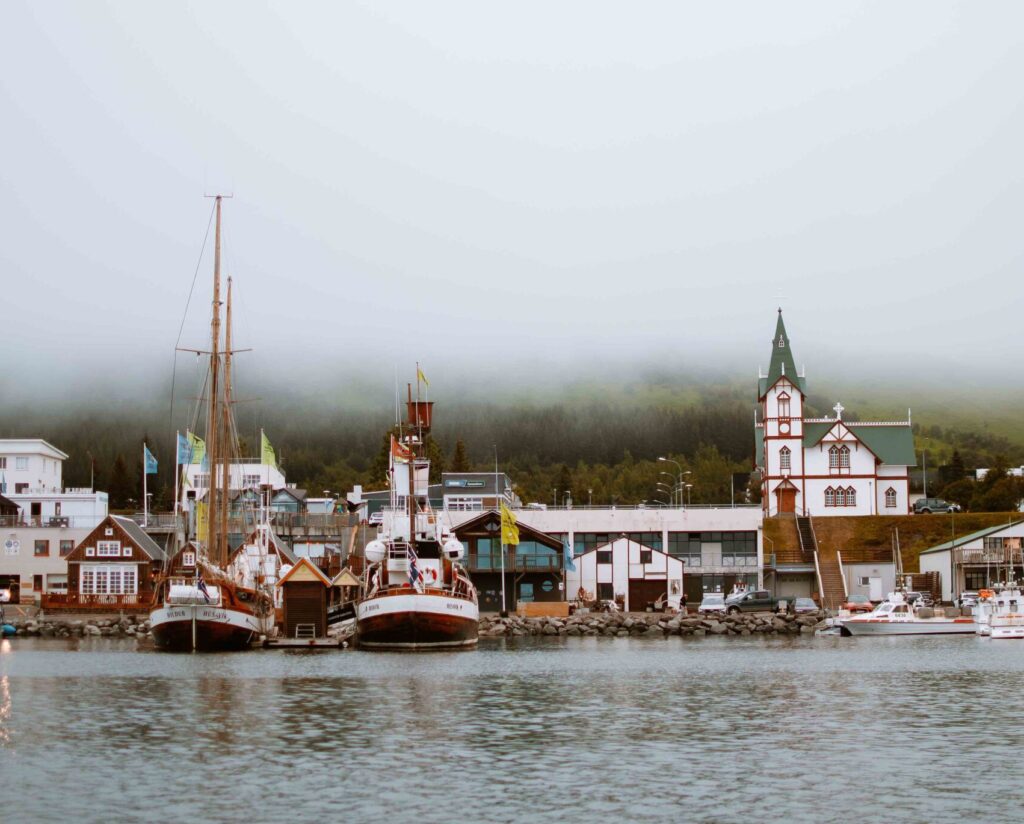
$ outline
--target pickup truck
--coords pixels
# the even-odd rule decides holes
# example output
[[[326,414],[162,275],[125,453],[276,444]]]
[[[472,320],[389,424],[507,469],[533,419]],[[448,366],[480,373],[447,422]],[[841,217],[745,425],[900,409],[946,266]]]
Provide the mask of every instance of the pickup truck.
[[[753,590],[748,592],[738,593],[727,597],[725,603],[727,614],[736,614],[742,612],[773,612],[777,610],[779,605],[779,599],[774,598],[768,590]]]

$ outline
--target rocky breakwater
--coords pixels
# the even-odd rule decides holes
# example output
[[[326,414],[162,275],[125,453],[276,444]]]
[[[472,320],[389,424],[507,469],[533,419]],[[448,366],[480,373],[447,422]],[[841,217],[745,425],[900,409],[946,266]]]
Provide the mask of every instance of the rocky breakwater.
[[[47,637],[54,638],[113,637],[147,639],[152,637],[148,620],[126,616],[119,619],[72,619],[32,618],[9,622],[16,630],[15,636]]]
[[[485,616],[480,619],[480,637],[573,636],[637,637],[694,636],[809,635],[826,627],[823,613],[799,615],[764,613],[748,613],[726,616],[712,616],[612,613],[585,613],[572,615],[567,618],[510,616],[506,618]]]

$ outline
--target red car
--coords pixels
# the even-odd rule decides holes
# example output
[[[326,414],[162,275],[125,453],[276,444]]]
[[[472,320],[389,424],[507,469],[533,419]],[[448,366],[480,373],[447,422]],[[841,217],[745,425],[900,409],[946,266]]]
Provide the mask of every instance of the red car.
[[[865,612],[871,612],[875,607],[867,595],[859,594],[853,594],[848,596],[847,601],[841,605],[841,609],[845,610],[852,613]]]

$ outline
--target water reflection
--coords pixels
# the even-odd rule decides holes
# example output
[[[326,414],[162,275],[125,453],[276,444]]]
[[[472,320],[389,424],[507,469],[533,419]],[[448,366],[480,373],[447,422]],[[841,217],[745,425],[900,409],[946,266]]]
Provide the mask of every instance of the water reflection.
[[[0,744],[6,781],[20,790],[8,796],[3,819],[150,820],[155,804],[166,819],[282,821],[347,817],[362,820],[387,809],[399,820],[563,821],[567,818],[706,820],[734,819],[756,808],[768,817],[945,820],[968,815],[995,798],[1022,797],[995,765],[1015,763],[1022,712],[1014,698],[1024,665],[1024,647],[967,639],[751,639],[494,639],[472,654],[418,656],[362,653],[172,656],[137,651],[133,642],[104,639],[79,642],[17,640],[16,654],[0,656]],[[63,781],[72,772],[89,780]]]

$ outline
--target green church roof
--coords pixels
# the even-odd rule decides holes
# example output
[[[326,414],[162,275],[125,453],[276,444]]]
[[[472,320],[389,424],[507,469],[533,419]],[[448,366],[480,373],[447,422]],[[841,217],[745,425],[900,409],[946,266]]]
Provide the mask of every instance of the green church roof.
[[[901,466],[916,466],[916,456],[914,448],[913,435],[910,424],[895,424],[877,425],[843,421],[844,425],[885,464]],[[803,433],[803,446],[807,448],[818,444],[837,421],[805,422]]]
[[[783,321],[781,307],[778,311],[777,325],[772,344],[772,353],[767,378],[759,378],[759,397],[764,397],[768,389],[776,383],[783,375],[804,391],[804,378],[799,377],[792,354],[790,343]]]

